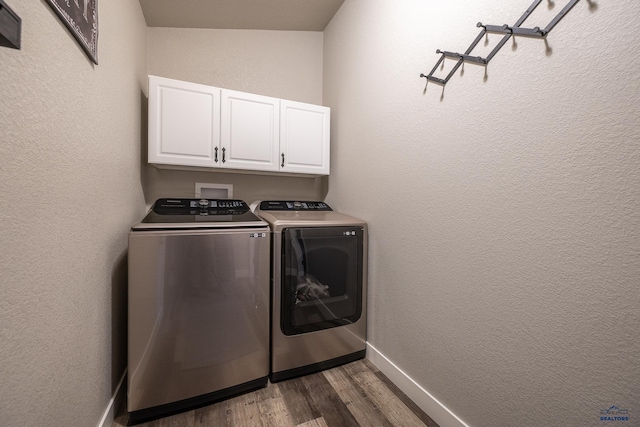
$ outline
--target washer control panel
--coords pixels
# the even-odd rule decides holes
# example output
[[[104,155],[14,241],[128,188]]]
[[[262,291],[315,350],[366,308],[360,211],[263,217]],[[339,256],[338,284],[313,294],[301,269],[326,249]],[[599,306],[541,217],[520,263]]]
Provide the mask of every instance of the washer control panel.
[[[260,204],[260,210],[265,211],[333,211],[326,203],[317,201],[262,201]]]
[[[249,211],[248,205],[243,200],[223,199],[158,199],[153,207],[153,211],[162,215],[187,215],[210,214],[239,214]]]
[[[239,208],[244,209],[248,207],[245,202],[241,200],[215,199],[217,200],[203,199],[197,200],[193,199],[188,201],[191,209],[192,208],[216,209],[214,208],[222,209],[235,209]]]

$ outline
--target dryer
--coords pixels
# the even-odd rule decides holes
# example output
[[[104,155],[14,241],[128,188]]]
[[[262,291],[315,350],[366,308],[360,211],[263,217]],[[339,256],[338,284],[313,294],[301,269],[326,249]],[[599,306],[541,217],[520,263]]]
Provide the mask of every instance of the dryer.
[[[363,358],[366,350],[367,250],[367,225],[365,221],[334,211],[325,202],[309,201],[261,201],[253,204],[255,213],[270,225],[272,235],[271,298],[271,342],[270,381],[275,382],[333,367]]]

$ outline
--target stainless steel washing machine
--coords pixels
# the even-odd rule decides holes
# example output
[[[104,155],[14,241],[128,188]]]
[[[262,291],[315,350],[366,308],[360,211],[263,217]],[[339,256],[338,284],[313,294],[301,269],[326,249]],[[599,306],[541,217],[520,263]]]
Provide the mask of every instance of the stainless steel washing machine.
[[[361,220],[334,211],[324,202],[276,201],[263,201],[254,203],[254,212],[270,224],[272,235],[272,256],[271,359],[270,380],[274,382],[336,366],[365,357],[366,345],[367,244],[367,223]]]
[[[159,199],[142,221],[134,225],[129,235],[128,358],[128,408],[131,424],[188,409],[267,385],[269,370],[269,312],[270,230],[267,223],[255,216],[242,200]]]

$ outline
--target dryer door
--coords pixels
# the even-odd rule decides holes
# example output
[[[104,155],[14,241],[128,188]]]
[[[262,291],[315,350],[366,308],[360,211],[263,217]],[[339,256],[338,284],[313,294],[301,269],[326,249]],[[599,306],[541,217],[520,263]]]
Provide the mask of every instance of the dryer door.
[[[335,227],[291,228],[283,230],[281,313],[281,330],[286,335],[294,335],[355,323],[360,318],[362,311],[363,261],[363,242],[364,228],[357,227]]]

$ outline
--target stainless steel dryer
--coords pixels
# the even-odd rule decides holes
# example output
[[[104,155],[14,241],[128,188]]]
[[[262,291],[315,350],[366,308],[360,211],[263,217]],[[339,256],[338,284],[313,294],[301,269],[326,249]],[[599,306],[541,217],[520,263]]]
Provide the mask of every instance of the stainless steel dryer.
[[[340,365],[365,357],[366,346],[367,236],[367,222],[336,212],[323,202],[277,201],[263,201],[254,204],[254,212],[270,224],[272,232],[272,299],[271,322],[271,361],[270,380],[274,382]]]
[[[129,235],[128,360],[128,395],[127,406],[132,423],[184,410],[267,385],[269,371],[269,290],[270,244],[268,224],[254,215],[242,200],[159,199],[141,222],[133,226]]]

